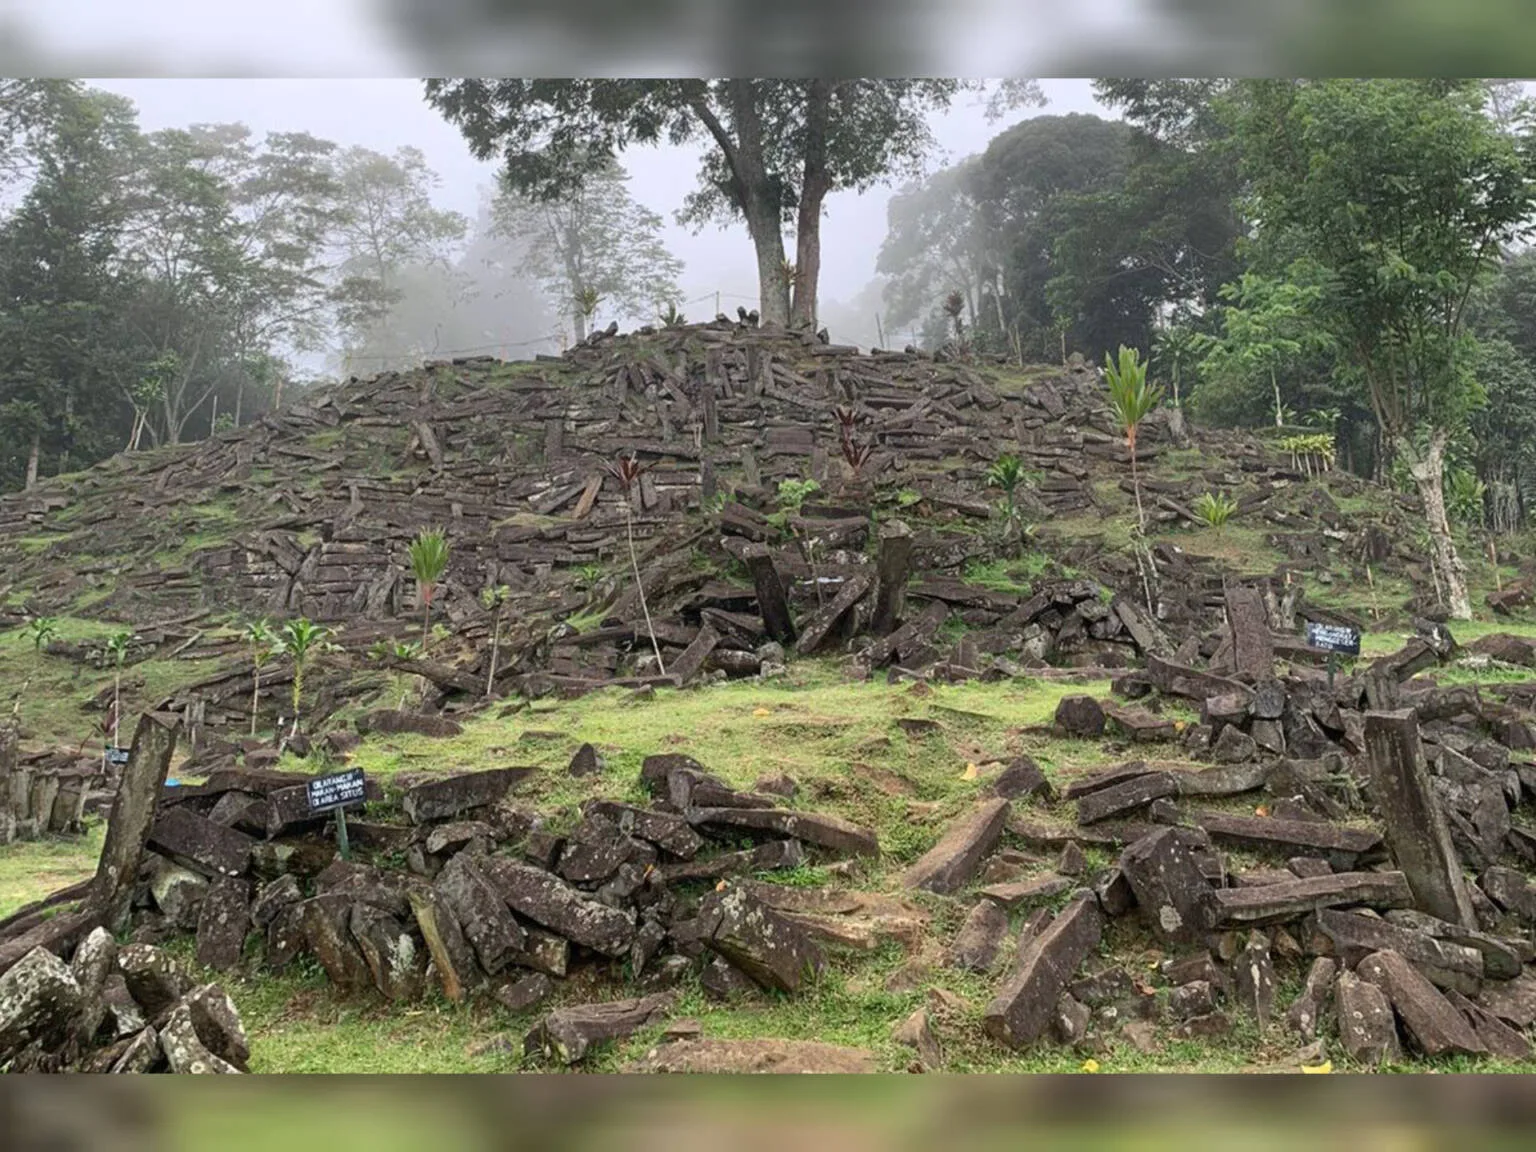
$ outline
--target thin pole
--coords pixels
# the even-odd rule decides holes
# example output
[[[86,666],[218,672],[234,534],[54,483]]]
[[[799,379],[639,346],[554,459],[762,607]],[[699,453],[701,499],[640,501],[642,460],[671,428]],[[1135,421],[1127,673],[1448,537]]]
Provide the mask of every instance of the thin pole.
[[[350,860],[350,851],[346,818],[344,808],[338,807],[336,811],[336,839],[340,856],[343,861]]]

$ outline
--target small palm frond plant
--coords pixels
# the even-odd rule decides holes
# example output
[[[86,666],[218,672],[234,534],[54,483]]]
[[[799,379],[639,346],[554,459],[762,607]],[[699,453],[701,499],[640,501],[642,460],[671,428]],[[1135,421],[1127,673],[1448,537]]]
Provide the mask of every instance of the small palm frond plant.
[[[440,529],[422,530],[409,547],[409,557],[412,573],[416,580],[424,611],[422,649],[425,653],[429,641],[431,608],[436,588],[446,571],[448,565],[450,549],[444,532]]]
[[[114,747],[118,746],[121,708],[120,697],[122,668],[133,634],[132,629],[124,629],[115,632],[109,636],[105,642],[105,649],[114,669],[114,687],[112,725],[112,742]]]
[[[321,652],[335,650],[336,646],[329,641],[330,632],[325,628],[301,616],[285,624],[279,642],[279,651],[291,660],[293,667],[291,702],[294,714],[293,729],[296,733],[300,725],[305,674],[311,663]]]
[[[501,631],[501,620],[505,605],[511,594],[509,586],[497,584],[483,589],[481,595],[481,603],[492,616],[491,629],[492,645],[486,689],[487,699],[493,692],[499,654],[499,642]]]
[[[640,604],[660,675],[666,675],[664,663],[649,612],[639,568],[633,533],[633,515],[634,489],[648,466],[641,464],[633,454],[607,463],[607,469],[621,487],[624,497],[628,549]]]
[[[1335,456],[1335,437],[1333,433],[1310,433],[1287,436],[1279,440],[1279,447],[1290,455],[1293,467],[1304,471],[1309,477],[1329,470],[1333,467]]]
[[[257,730],[261,677],[262,670],[276,652],[277,638],[266,619],[260,619],[246,623],[241,632],[241,638],[250,651],[253,665],[253,683],[251,713],[250,736],[255,737]]]
[[[686,325],[686,318],[675,303],[669,302],[663,310],[657,316],[664,326],[670,328]]]
[[[1226,524],[1238,511],[1238,501],[1225,494],[1213,494],[1208,492],[1203,494],[1195,501],[1193,508],[1194,514],[1204,523],[1219,533]]]
[[[35,652],[41,653],[45,651],[50,641],[57,634],[58,624],[56,618],[49,616],[39,616],[31,619],[24,630],[24,635],[31,640]]]
[[[1023,462],[1017,455],[1005,454],[997,458],[987,471],[987,483],[1002,490],[1004,497],[1005,514],[1010,522],[1016,518],[1016,505],[1017,491],[1025,479],[1026,471]]]
[[[1121,345],[1118,363],[1106,353],[1105,377],[1109,392],[1110,407],[1118,424],[1124,432],[1129,453],[1139,526],[1145,531],[1145,518],[1142,506],[1137,467],[1137,439],[1140,426],[1156,408],[1163,395],[1162,386],[1148,382],[1146,364],[1141,361],[1137,350]]]

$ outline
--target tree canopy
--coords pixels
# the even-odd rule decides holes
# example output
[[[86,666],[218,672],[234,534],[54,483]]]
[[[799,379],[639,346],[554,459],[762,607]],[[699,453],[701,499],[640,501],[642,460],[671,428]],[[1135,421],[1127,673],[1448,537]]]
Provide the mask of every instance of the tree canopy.
[[[629,147],[704,142],[698,187],[682,207],[681,218],[699,225],[714,219],[744,220],[756,254],[763,320],[776,323],[813,324],[817,315],[821,216],[827,194],[843,189],[861,190],[888,179],[914,174],[933,144],[927,116],[946,107],[966,84],[950,80],[845,79],[599,80],[437,79],[426,80],[427,100],[463,132],[477,158],[503,160],[507,184],[530,199],[545,201],[568,197]],[[792,223],[796,238],[795,259],[787,260],[783,229]],[[1038,88],[1012,89],[1012,101],[1039,100]]]

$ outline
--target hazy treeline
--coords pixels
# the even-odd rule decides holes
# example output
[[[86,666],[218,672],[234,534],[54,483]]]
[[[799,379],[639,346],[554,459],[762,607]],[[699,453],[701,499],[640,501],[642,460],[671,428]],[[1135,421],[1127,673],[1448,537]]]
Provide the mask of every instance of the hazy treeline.
[[[547,220],[509,189],[483,189],[475,220],[434,204],[439,178],[415,147],[384,154],[295,132],[254,133],[243,124],[200,124],[149,133],[140,129],[132,102],[75,81],[0,80],[0,491],[87,466],[126,448],[185,442],[249,421],[318,380],[417,364],[422,358],[468,352],[517,357],[559,349],[578,320],[610,315],[640,322],[654,320],[659,302],[675,300],[677,266],[656,238],[661,221],[632,204],[622,168],[606,174],[602,196]],[[655,301],[624,290],[640,272]],[[578,317],[576,295],[593,306]]]

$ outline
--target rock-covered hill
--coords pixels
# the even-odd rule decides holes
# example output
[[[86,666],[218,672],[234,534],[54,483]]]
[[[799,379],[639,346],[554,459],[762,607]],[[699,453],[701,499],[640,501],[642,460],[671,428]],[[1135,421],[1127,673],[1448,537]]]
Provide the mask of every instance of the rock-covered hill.
[[[1254,587],[1276,634],[1295,637],[1303,616],[1369,628],[1432,610],[1435,593],[1410,502],[1341,472],[1316,473],[1253,434],[1186,429],[1177,412],[1157,411],[1141,431],[1137,458],[1149,533],[1138,555],[1128,450],[1105,405],[1102,381],[1086,364],[1021,371],[914,352],[872,352],[722,320],[711,324],[595,336],[563,357],[509,364],[481,357],[352,381],[200,444],[127,455],[0,501],[0,630],[41,614],[125,624],[134,632],[126,664],[160,661],[133,703],[191,715],[196,738],[234,736],[285,714],[288,669],[268,669],[265,696],[253,692],[253,665],[230,622],[262,616],[323,621],[342,650],[315,669],[312,721],[385,704],[376,672],[386,665],[425,677],[430,709],[474,707],[485,697],[575,695],[612,683],[634,687],[776,673],[787,654],[853,653],[860,674],[1013,677],[1030,668],[1131,668],[1151,653],[1230,660],[1222,641],[1226,589]],[[428,660],[381,653],[378,642],[422,637],[422,613],[406,550],[424,527],[444,528],[453,553],[431,617],[449,633],[431,642]],[[1028,470],[1018,501],[1027,536],[1009,533],[988,468],[1010,453]],[[1191,509],[1205,492],[1230,494],[1238,512],[1225,528],[1207,528]],[[52,641],[49,651],[101,669],[104,631],[88,642]],[[481,591],[506,587],[497,645]],[[612,466],[632,456],[643,469],[628,501]]]

